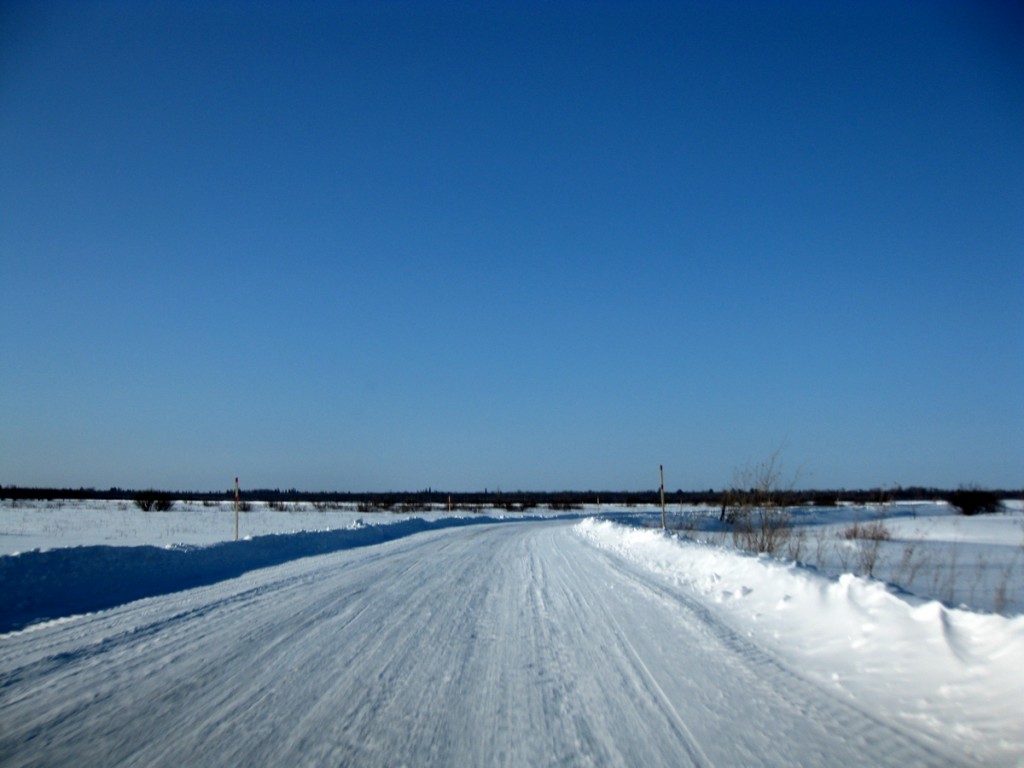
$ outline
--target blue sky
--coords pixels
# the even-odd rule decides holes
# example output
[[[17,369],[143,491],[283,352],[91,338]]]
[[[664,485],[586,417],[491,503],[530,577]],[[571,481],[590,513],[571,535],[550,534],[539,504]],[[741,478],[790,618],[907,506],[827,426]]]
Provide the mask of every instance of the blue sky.
[[[314,490],[642,489],[656,487],[659,463],[671,489],[723,488],[743,469],[781,448],[786,475],[801,487],[1024,485],[1024,24],[1009,4],[947,3],[263,3],[13,2],[0,13],[0,484],[220,489],[240,475],[243,485]]]

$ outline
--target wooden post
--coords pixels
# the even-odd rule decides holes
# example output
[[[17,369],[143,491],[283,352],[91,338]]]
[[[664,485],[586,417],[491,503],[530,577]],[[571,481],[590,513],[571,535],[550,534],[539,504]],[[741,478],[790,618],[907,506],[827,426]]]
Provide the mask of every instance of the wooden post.
[[[667,529],[665,506],[664,485],[664,476],[663,465],[659,465],[660,477],[660,497],[662,520],[662,525],[663,531]]]
[[[239,519],[238,515],[239,511],[239,480],[237,476],[235,479],[234,514],[235,520],[235,541],[237,541],[239,536]]]

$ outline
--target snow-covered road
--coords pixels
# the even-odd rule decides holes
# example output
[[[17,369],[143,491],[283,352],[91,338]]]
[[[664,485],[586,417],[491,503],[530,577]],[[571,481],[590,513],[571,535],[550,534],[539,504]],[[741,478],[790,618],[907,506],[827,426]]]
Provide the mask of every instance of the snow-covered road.
[[[361,765],[599,765],[956,765],[969,761],[944,742],[872,714],[872,704],[815,683],[751,637],[736,631],[693,594],[587,541],[562,520],[439,529],[373,546],[297,560],[215,584],[12,633],[0,641],[0,765]]]

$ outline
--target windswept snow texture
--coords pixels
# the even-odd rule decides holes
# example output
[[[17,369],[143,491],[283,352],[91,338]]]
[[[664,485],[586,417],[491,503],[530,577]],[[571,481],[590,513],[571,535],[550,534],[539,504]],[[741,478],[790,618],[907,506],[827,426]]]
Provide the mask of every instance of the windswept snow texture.
[[[734,551],[721,535],[710,545],[669,533],[598,519],[409,516],[266,511],[243,520],[253,539],[226,543],[225,509],[148,514],[96,503],[75,509],[0,509],[0,544],[40,524],[67,531],[59,513],[88,512],[92,525],[74,530],[70,548],[56,536],[0,560],[0,733],[0,765],[538,765],[681,766],[692,765],[1024,765],[1024,617],[971,612],[910,595],[882,582],[820,569]],[[949,530],[978,547],[987,535],[1011,565],[1021,510],[973,527],[942,510],[934,523],[907,516],[944,543]],[[114,509],[117,523],[149,521],[125,538],[101,521]],[[642,509],[609,514],[620,521],[649,522],[656,512]],[[191,543],[175,545],[164,538],[172,528]],[[202,520],[216,520],[216,531],[203,533]],[[690,510],[711,520],[714,511]]]

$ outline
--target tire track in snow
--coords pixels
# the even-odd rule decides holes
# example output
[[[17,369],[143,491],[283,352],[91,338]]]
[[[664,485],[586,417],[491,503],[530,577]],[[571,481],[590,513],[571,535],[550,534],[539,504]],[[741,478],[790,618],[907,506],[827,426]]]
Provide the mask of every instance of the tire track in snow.
[[[770,656],[702,611],[575,536],[563,522],[472,527],[430,532],[373,547],[316,557],[252,573],[230,582],[143,601],[5,638],[0,648],[0,764],[200,766],[326,764],[393,765],[598,765],[602,766],[934,764],[935,753],[863,717],[862,713],[807,683],[800,683]]]
[[[393,545],[333,564],[331,555],[246,576],[228,583],[152,599],[11,636],[0,648],[0,673],[9,685],[0,694],[0,764],[13,760],[15,714],[22,725],[18,739],[48,753],[54,751],[81,765],[123,762],[110,756],[137,749],[159,763],[163,754],[170,764],[179,764],[198,733],[221,733],[224,722],[245,722],[246,711],[258,710],[276,686],[275,676],[288,667],[288,657],[309,658],[310,647],[303,637],[330,618],[339,629],[356,623],[361,634],[372,637],[358,621],[378,598],[372,588],[389,566],[400,576],[423,565],[419,550],[433,550],[433,534],[396,541]],[[163,732],[172,750],[157,749],[152,742],[123,742],[124,718],[151,723],[151,732]],[[197,745],[195,765],[212,764],[205,746]],[[325,570],[333,575],[333,589],[322,589]],[[19,665],[16,660],[27,656],[34,660]],[[106,750],[99,747],[107,739],[114,741]]]
[[[712,762],[705,753],[675,706],[650,670],[613,613],[604,607],[595,607],[594,601],[586,601],[586,608],[591,611],[599,610],[602,618],[613,632],[614,640],[625,652],[626,662],[632,666],[641,685],[649,691],[660,707],[666,721],[675,733],[691,762],[695,766],[713,766]],[[565,568],[561,573],[564,580],[571,573],[574,577],[571,582],[578,584],[583,582],[584,577],[579,571],[573,561],[561,553]]]
[[[708,606],[681,588],[670,585],[656,575],[644,571],[612,552],[596,549],[607,559],[611,567],[642,594],[661,604],[666,614],[681,613],[689,618],[695,626],[715,640],[732,659],[730,665],[735,675],[742,669],[752,672],[749,687],[752,694],[776,700],[775,711],[788,710],[807,717],[808,725],[827,722],[848,741],[862,746],[862,756],[875,755],[876,764],[949,766],[968,763],[965,756],[937,742],[929,733],[911,730],[899,723],[877,717],[849,696],[824,687],[803,676],[765,648],[739,633],[726,623]],[[877,743],[885,743],[884,754],[879,753]]]

